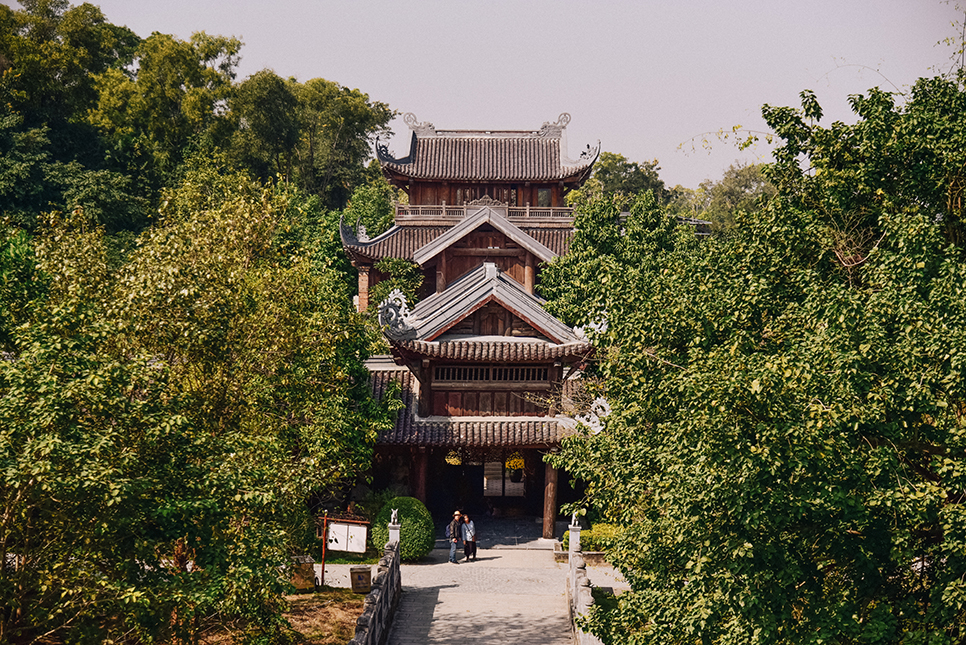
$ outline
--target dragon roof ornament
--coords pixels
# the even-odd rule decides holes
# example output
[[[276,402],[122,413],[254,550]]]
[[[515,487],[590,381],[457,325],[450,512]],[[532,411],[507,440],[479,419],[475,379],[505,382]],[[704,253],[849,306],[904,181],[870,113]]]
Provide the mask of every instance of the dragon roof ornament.
[[[407,126],[418,136],[424,137],[429,136],[436,136],[435,126],[429,122],[419,122],[413,113],[404,113],[403,119]]]
[[[552,138],[560,138],[564,129],[565,129],[571,120],[571,115],[565,112],[560,114],[557,121],[554,123],[544,122],[536,135],[539,138],[545,139]]]
[[[380,326],[388,337],[394,340],[411,340],[416,338],[417,330],[409,324],[407,320],[410,314],[406,297],[400,289],[394,289],[379,306],[378,321]]]

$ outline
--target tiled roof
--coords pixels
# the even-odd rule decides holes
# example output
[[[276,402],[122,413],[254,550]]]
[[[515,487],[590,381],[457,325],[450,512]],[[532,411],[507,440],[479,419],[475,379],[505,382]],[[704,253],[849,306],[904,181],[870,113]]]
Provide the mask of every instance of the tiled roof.
[[[385,167],[415,179],[493,181],[549,181],[562,179],[575,173],[565,171],[561,164],[559,140],[471,138],[420,138],[416,143],[414,156],[409,163],[404,164],[381,158]]]
[[[380,433],[376,444],[385,445],[463,447],[518,446],[555,446],[569,431],[571,424],[568,419],[553,417],[436,417],[422,418],[416,417],[418,382],[407,368],[393,366],[371,370],[371,384],[376,397],[382,399],[391,383],[399,383],[404,407],[398,411],[393,427]]]
[[[340,231],[344,247],[354,254],[362,256],[375,262],[388,257],[407,259],[412,260],[416,252],[451,229],[453,225],[427,226],[423,225],[413,226],[397,225],[372,240],[360,241],[349,227],[343,222],[340,227]],[[565,255],[574,232],[572,227],[554,228],[517,226],[520,230],[557,255]]]
[[[409,156],[397,160],[388,151],[387,147],[376,142],[377,156],[384,169],[417,179],[451,181],[555,181],[573,178],[582,181],[588,174],[599,153],[599,141],[595,148],[588,147],[575,162],[566,158],[567,150],[561,150],[561,136],[571,117],[563,113],[556,124],[545,123],[538,131],[437,131],[432,124],[418,123],[412,115],[407,115],[407,122],[414,132]]]
[[[522,362],[551,360],[588,354],[593,349],[588,341],[580,341],[563,344],[554,344],[536,339],[488,339],[484,340],[468,338],[464,340],[443,340],[432,342],[409,340],[395,343],[398,347],[431,358],[454,360],[503,362]]]
[[[580,340],[571,329],[543,309],[543,300],[526,292],[516,281],[504,275],[494,263],[484,262],[481,266],[469,272],[441,292],[436,293],[417,304],[414,309],[405,316],[406,335],[393,334],[393,327],[386,331],[395,341],[408,340],[433,341],[487,302],[495,301],[558,344],[574,343]]]

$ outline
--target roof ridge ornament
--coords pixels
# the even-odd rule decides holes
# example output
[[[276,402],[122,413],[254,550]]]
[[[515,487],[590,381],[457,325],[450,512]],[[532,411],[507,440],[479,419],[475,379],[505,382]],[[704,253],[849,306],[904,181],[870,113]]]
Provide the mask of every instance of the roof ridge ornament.
[[[394,340],[408,340],[415,339],[417,334],[416,329],[407,322],[410,314],[406,297],[401,290],[395,288],[379,306],[378,321],[380,326],[388,337]]]
[[[508,205],[493,198],[486,194],[477,199],[466,203],[466,206],[498,206],[505,207]]]
[[[560,138],[562,132],[567,126],[571,120],[571,114],[564,112],[559,115],[558,120],[554,123],[544,122],[536,135],[540,139]]]
[[[436,130],[434,124],[430,122],[419,122],[413,113],[404,113],[403,119],[407,126],[419,137],[436,137]]]

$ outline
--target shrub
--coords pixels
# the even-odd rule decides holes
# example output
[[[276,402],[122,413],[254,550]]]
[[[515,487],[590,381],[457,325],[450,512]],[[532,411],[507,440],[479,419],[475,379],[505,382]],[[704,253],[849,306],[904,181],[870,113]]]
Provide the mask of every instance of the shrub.
[[[593,551],[598,552],[605,551],[613,546],[618,536],[620,528],[618,525],[601,523],[593,525],[590,529],[581,531],[580,540],[581,551]],[[568,529],[564,534],[561,547],[565,550],[569,549],[569,537],[570,533]]]
[[[388,525],[392,509],[398,509],[398,517],[401,525],[400,534],[400,556],[403,561],[417,560],[430,552],[435,547],[435,529],[431,515],[420,501],[411,497],[395,497],[387,502],[377,515],[372,527],[371,535],[372,543],[380,550],[388,541]]]

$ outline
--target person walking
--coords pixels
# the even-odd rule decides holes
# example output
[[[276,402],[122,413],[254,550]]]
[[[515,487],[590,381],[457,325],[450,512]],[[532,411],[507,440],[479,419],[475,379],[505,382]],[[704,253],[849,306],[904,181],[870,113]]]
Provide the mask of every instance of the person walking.
[[[475,525],[469,515],[465,514],[463,515],[462,538],[464,545],[464,550],[465,560],[468,561],[471,559],[476,562],[476,532]]]
[[[462,524],[460,511],[458,510],[454,512],[452,521],[449,524],[446,531],[446,535],[450,542],[450,547],[449,562],[456,564],[458,563],[456,556],[457,543],[462,534]]]

